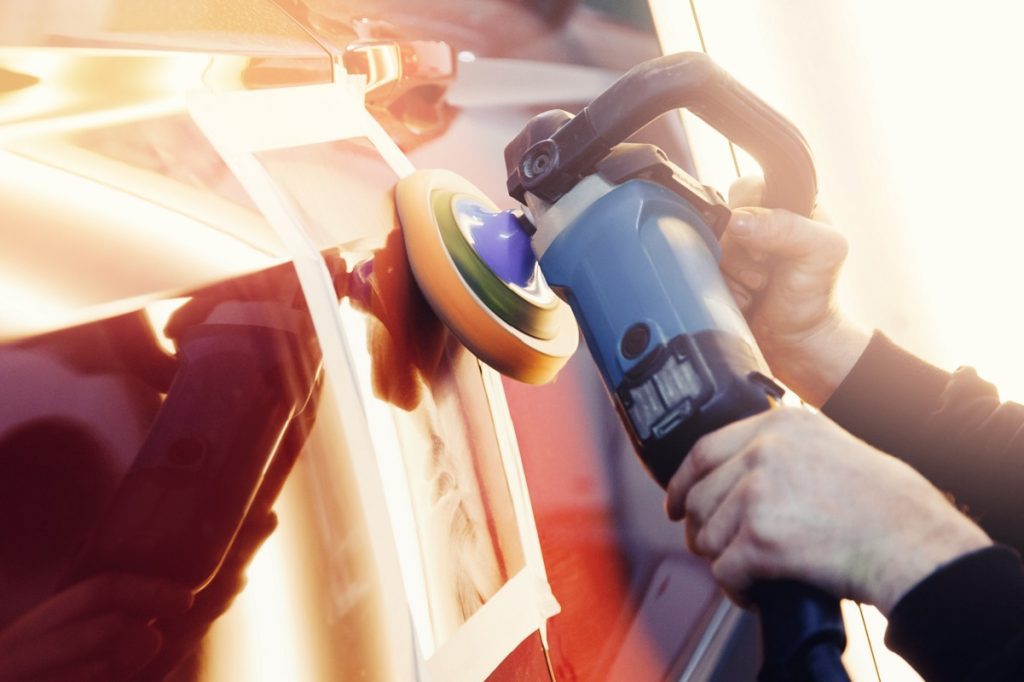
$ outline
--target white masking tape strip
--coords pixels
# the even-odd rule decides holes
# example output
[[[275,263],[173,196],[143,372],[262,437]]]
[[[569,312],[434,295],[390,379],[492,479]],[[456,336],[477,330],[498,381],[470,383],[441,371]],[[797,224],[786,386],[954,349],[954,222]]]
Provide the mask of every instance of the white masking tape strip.
[[[416,171],[414,166],[380,124],[367,113],[365,113],[367,136],[387,163],[399,178],[403,178]]]
[[[187,101],[189,111],[204,131],[212,124],[216,129],[215,148],[229,152],[256,152],[367,136],[367,114],[363,104],[362,77],[346,77],[342,82],[282,88],[227,92],[196,91],[188,94]]]
[[[504,585],[459,628],[427,662],[428,679],[438,682],[478,682],[485,679],[520,643],[527,639],[550,614],[546,612],[554,601],[545,578],[537,575],[528,564]]]
[[[546,571],[521,457],[500,374],[488,366],[480,363],[481,372],[498,440],[506,475],[516,515],[518,528],[527,566],[543,581],[547,593],[536,595],[544,601],[537,604],[537,612],[543,617],[539,629],[546,649],[547,642],[546,619],[560,612],[560,606],[548,587]]]
[[[436,644],[431,621],[427,583],[422,564],[423,553],[421,549],[407,474],[402,458],[402,453],[389,405],[372,397],[371,358],[365,347],[356,347],[354,343],[348,350],[356,361],[354,365],[365,412],[370,425],[370,436],[373,441],[382,479],[388,483],[384,491],[384,497],[394,530],[401,571],[417,638],[418,649],[428,658],[436,651]],[[342,323],[350,339],[365,339],[367,330],[364,314],[344,305],[341,312]]]
[[[323,85],[237,93],[193,93],[188,99],[190,113],[279,236],[292,258],[322,350],[328,390],[332,390],[338,421],[349,451],[361,502],[367,521],[374,563],[382,584],[381,594],[387,637],[392,643],[403,643],[412,651],[410,616],[385,499],[385,490],[375,457],[359,457],[359,453],[375,453],[364,408],[356,383],[355,372],[341,328],[338,303],[332,281],[323,258],[291,214],[272,179],[252,152],[288,144],[298,146],[335,139],[365,136],[365,110],[361,110],[362,97],[350,81],[340,85]],[[314,120],[286,120],[290,106],[285,93],[297,96],[301,107],[296,113],[315,109]],[[244,112],[244,125],[236,119]],[[273,128],[288,128],[287,134]],[[265,104],[257,95],[266,96]],[[308,96],[315,89],[317,97]]]
[[[410,606],[417,606],[408,600],[418,581],[400,567],[407,556],[396,549],[395,512],[402,507],[393,497],[401,492],[383,484],[394,459],[381,458],[369,428],[367,405],[359,391],[358,373],[342,329],[341,311],[324,260],[254,152],[362,137],[368,138],[399,178],[414,171],[412,164],[363,106],[362,77],[344,77],[341,83],[228,93],[197,92],[188,96],[189,111],[282,240],[293,260],[322,348],[325,368],[347,444],[352,453],[372,453],[374,457],[352,457],[363,509],[369,522],[375,563],[381,576],[390,641],[408,641],[411,624]],[[527,564],[446,641],[437,646],[427,625],[416,623],[418,649],[428,656],[424,667],[432,680],[483,680],[512,650],[538,629],[544,638],[546,619],[560,610],[548,584],[515,437],[499,375],[486,368],[483,375]]]

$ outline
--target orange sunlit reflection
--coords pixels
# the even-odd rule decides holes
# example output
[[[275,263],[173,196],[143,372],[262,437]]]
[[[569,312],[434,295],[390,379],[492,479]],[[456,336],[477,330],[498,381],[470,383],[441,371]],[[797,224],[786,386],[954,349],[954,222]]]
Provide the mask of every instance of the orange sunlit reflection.
[[[22,137],[108,125],[150,117],[183,108],[183,92],[203,86],[203,72],[212,58],[199,54],[135,53],[130,57],[113,50],[5,48],[0,51],[0,101],[3,105],[0,115],[0,142]]]
[[[306,57],[292,59],[189,52],[164,52],[156,50],[123,50],[92,48],[33,48],[2,47],[0,56],[0,144],[19,139],[113,125],[151,118],[184,110],[186,92],[208,88],[228,90],[322,82],[330,79],[316,60]]]
[[[0,331],[0,340],[5,336],[15,338],[33,333],[41,327],[46,327],[54,319],[64,320],[74,314],[73,306],[69,306],[60,294],[37,286],[38,283],[26,281],[16,273],[0,269],[0,292],[4,292],[0,299]]]
[[[247,584],[228,612],[215,623],[204,646],[204,668],[200,679],[281,680],[307,681],[345,679],[398,680],[410,678],[412,632],[403,628],[388,637],[384,601],[395,585],[387,586],[373,560],[371,530],[361,502],[342,423],[338,420],[331,379],[327,377],[315,426],[274,508],[280,523],[246,570]]]
[[[164,351],[170,354],[174,354],[176,350],[173,340],[169,338],[165,332],[166,326],[172,315],[191,299],[187,297],[180,297],[151,302],[143,308],[143,313],[152,331],[157,342]]]
[[[0,338],[13,338],[27,331],[51,329],[89,319],[90,308],[118,301],[175,290],[267,267],[278,259],[200,221],[121,190],[50,165],[10,153],[0,152],[0,201],[4,206],[4,223],[13,228],[0,233],[0,263],[6,275],[5,300],[21,296],[30,301],[43,296],[26,319],[19,308],[7,315],[9,304],[0,310]]]
[[[309,644],[317,639],[307,631],[314,623],[304,609],[304,599],[297,578],[306,572],[296,559],[301,556],[296,547],[295,529],[284,526],[270,536],[247,569],[247,587],[237,600],[235,607],[217,622],[210,636],[212,645],[209,650],[217,655],[208,656],[205,674],[211,680],[243,679],[252,682],[276,682],[282,680],[319,680],[315,672],[316,657]],[[280,519],[291,519],[298,511],[286,492],[274,507]],[[251,652],[261,652],[257,658]]]

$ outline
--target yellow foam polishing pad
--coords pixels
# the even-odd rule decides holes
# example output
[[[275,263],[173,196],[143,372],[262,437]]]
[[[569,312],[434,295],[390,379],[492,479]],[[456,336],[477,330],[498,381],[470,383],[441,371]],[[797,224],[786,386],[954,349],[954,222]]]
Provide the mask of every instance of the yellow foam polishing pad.
[[[515,222],[471,183],[449,170],[420,170],[401,180],[394,189],[397,209],[413,276],[435,313],[472,353],[503,374],[527,383],[542,383],[551,380],[577,348],[579,331],[570,308],[549,289],[529,249],[523,252],[524,235],[515,233]],[[514,242],[520,250],[506,254],[499,251]]]

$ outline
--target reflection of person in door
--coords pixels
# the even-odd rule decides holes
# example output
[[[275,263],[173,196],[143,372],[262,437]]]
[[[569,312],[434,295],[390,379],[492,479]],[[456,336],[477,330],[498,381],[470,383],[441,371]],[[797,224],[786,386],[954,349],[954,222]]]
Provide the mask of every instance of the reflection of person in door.
[[[385,247],[375,252],[373,258],[356,266],[338,286],[359,310],[370,313],[367,320],[373,390],[377,397],[403,409],[392,414],[404,459],[417,525],[435,634],[444,638],[463,623],[523,565],[523,556],[486,397],[482,389],[478,365],[435,317],[412,280],[400,231],[390,232]]]
[[[128,315],[0,348],[0,383],[17,389],[17,398],[0,403],[0,542],[0,680],[160,679],[175,668],[187,680],[201,638],[242,587],[244,567],[275,525],[273,513],[252,517],[241,529],[232,550],[214,581],[196,596],[187,586],[144,575],[108,571],[67,581],[77,555],[130,464],[160,404],[160,391],[147,383],[167,380],[167,357],[146,352],[148,328],[140,315]],[[135,369],[148,364],[145,380]]]

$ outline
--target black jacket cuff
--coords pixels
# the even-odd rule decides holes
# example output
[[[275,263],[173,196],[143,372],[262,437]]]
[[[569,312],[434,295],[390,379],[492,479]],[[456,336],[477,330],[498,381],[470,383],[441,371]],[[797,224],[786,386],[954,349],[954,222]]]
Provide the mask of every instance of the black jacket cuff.
[[[846,378],[823,406],[821,411],[847,430],[882,450],[900,456],[908,434],[927,421],[934,412],[939,398],[952,376],[902,349],[880,332],[876,331],[865,350]]]
[[[1024,628],[1024,567],[1018,554],[1008,547],[997,545],[961,557],[938,569],[901,598],[891,614],[885,640],[889,648],[903,657],[930,682],[976,679],[1014,679],[1005,675],[1007,666],[1020,657],[1016,654]]]

